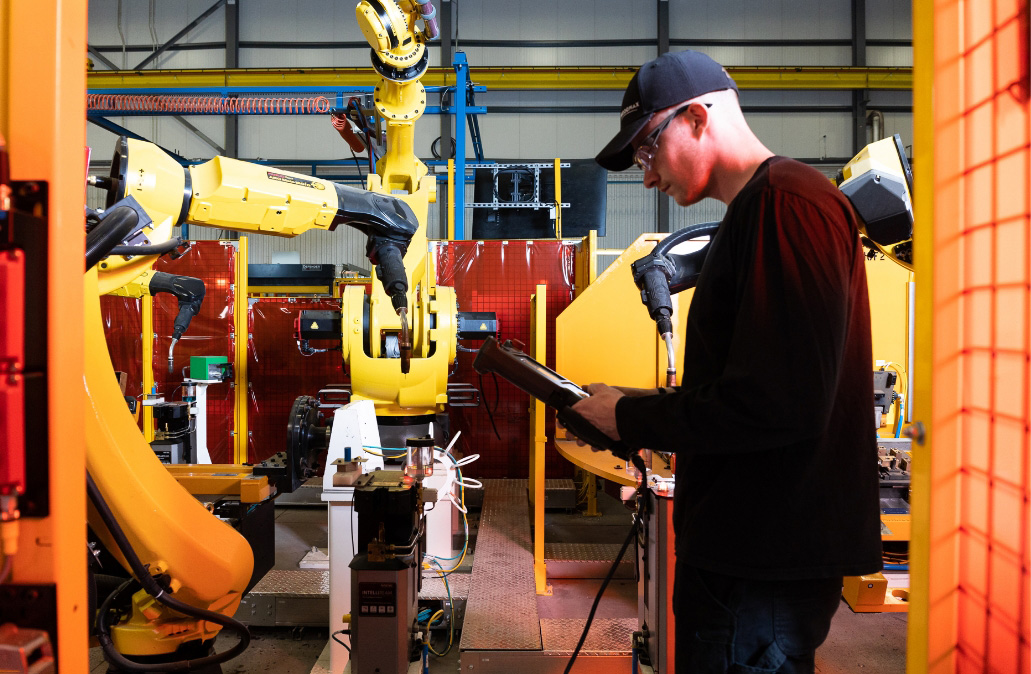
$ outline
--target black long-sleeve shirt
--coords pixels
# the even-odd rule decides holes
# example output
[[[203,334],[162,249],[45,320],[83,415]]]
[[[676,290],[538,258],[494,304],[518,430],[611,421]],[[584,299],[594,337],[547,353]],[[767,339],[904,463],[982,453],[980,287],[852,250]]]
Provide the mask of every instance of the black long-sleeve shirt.
[[[619,434],[629,446],[676,452],[678,461],[674,511],[677,559],[721,573],[759,579],[817,578],[870,573],[881,569],[881,556],[869,308],[863,252],[853,211],[841,193],[818,171],[786,157],[773,157],[764,162],[732,202],[710,246],[688,313],[682,386],[665,395],[620,398],[615,409]]]

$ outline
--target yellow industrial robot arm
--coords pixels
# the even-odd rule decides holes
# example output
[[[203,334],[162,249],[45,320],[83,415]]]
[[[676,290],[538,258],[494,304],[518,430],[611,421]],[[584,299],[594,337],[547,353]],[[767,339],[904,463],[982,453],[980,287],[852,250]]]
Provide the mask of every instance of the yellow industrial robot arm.
[[[408,283],[402,257],[419,223],[409,207],[392,196],[368,193],[329,182],[220,157],[200,165],[184,168],[151,143],[122,139],[109,177],[95,182],[109,190],[107,207],[91,221],[87,234],[85,311],[88,358],[84,378],[88,407],[86,433],[91,502],[90,525],[135,580],[120,596],[132,595],[129,612],[120,615],[111,607],[100,610],[101,641],[110,657],[145,656],[169,661],[206,660],[206,650],[223,625],[247,634],[232,618],[252,574],[253,560],[248,543],[228,525],[214,517],[167,472],[143,438],[122,399],[107,348],[98,296],[113,291],[144,294],[167,288],[191,306],[201,298],[197,288],[177,287],[173,280],[150,271],[158,255],[172,251],[182,243],[173,236],[173,226],[185,222],[286,236],[348,224],[369,236],[367,251],[394,306],[406,307]],[[216,658],[225,659],[246,645],[246,639]]]
[[[98,262],[102,293],[124,286],[149,268],[155,259],[148,248],[173,241],[173,226],[185,223],[236,231],[292,237],[313,229],[333,230],[342,223],[364,232],[368,238],[366,251],[396,311],[407,307],[408,281],[402,259],[420,223],[410,207],[400,199],[298,174],[220,156],[195,166],[183,167],[154,143],[121,137],[116,150],[110,177],[93,181],[108,190],[108,211],[119,207],[131,221],[133,210],[138,219],[131,225],[121,225],[126,245],[141,246],[142,255],[125,254],[124,248]],[[87,241],[87,263],[91,262],[91,242]]]

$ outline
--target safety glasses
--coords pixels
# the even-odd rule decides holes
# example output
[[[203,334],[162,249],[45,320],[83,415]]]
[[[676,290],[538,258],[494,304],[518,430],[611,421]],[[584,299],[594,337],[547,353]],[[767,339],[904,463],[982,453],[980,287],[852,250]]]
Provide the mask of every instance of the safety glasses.
[[[651,170],[654,158],[658,150],[658,140],[662,133],[675,118],[688,109],[689,105],[686,105],[679,108],[671,114],[643,138],[641,142],[635,150],[633,156],[634,164],[644,171]],[[707,108],[711,107],[712,103],[705,103]]]

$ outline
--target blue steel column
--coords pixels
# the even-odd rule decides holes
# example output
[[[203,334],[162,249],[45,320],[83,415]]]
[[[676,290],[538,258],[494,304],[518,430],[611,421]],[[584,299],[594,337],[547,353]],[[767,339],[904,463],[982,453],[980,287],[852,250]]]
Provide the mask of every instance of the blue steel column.
[[[454,220],[455,224],[454,235],[455,240],[466,239],[464,230],[466,141],[466,103],[468,80],[468,67],[465,53],[461,51],[455,51],[453,64],[456,75],[456,79],[454,99],[455,111],[455,134],[456,150],[455,155]]]

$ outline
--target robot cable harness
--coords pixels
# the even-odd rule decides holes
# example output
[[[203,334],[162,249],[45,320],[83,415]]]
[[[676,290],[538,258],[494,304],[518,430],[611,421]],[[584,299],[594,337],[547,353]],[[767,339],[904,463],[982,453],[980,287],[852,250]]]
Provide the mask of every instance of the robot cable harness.
[[[128,580],[104,601],[97,615],[97,637],[109,662],[126,672],[181,672],[195,670],[227,661],[241,654],[249,646],[250,636],[248,628],[230,616],[192,606],[171,597],[151,574],[136,554],[91,476],[87,472],[87,492],[97,511],[131,568],[135,579]],[[137,583],[156,600],[171,609],[197,619],[214,623],[233,630],[240,636],[240,641],[230,649],[222,653],[195,659],[169,663],[138,663],[128,659],[116,650],[109,631],[109,620],[115,598],[123,595]]]

